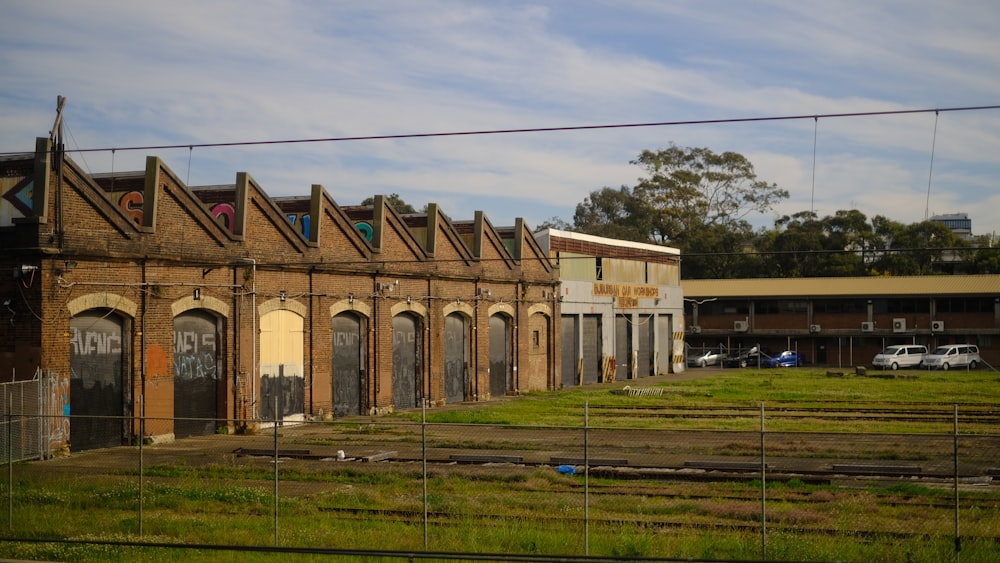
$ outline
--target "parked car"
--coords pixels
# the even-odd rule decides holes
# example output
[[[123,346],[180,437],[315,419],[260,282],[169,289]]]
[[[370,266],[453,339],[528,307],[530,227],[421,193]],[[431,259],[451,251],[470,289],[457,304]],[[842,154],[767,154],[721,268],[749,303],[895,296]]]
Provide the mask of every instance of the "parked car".
[[[770,359],[767,364],[768,367],[795,367],[804,365],[806,363],[806,359],[803,355],[796,351],[791,350],[787,350],[782,352],[777,356]]]
[[[723,367],[734,367],[738,368],[757,367],[759,366],[766,367],[771,357],[768,353],[766,347],[764,350],[760,350],[755,346],[736,355],[728,356],[723,362]]]
[[[888,368],[894,370],[901,368],[914,367],[918,367],[927,353],[927,346],[919,345],[893,345],[887,347],[873,358],[872,365],[877,368]]]
[[[710,350],[699,354],[689,355],[687,362],[689,366],[695,367],[704,367],[708,366],[721,365],[722,363],[728,355],[720,349],[721,350]]]
[[[937,369],[948,370],[955,367],[966,367],[971,370],[976,368],[981,361],[979,353],[978,347],[974,345],[964,344],[941,345],[931,353],[924,356],[921,366],[930,369]]]

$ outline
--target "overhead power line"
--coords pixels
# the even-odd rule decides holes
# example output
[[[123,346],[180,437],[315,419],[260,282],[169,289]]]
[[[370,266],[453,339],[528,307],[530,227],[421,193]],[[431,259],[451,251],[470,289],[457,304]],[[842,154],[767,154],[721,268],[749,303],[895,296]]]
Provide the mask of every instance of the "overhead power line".
[[[70,153],[151,150],[184,149],[291,144],[381,140],[411,139],[441,137],[536,133],[632,128],[679,126],[686,125],[726,124],[813,119],[825,119],[876,116],[883,116],[930,113],[993,110],[1000,109],[1000,105],[986,105],[943,108],[819,114],[692,120],[613,124],[525,128],[396,134],[268,140],[129,146],[66,150]],[[15,154],[20,153],[0,153],[0,155]]]

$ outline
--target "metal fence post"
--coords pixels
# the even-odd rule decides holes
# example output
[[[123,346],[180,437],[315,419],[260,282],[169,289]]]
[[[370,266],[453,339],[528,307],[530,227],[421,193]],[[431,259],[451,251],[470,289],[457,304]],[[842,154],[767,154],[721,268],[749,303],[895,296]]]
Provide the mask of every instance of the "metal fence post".
[[[6,436],[7,463],[8,467],[8,526],[9,530],[13,530],[13,453],[12,430],[13,424],[12,401],[12,397],[8,395],[6,418],[7,429]]]
[[[766,461],[765,438],[765,407],[763,401],[760,405],[760,464],[761,486],[761,560],[766,559]]]
[[[585,402],[584,407],[584,503],[584,527],[585,539],[584,543],[585,549],[585,556],[589,556],[589,402]]]
[[[143,537],[143,517],[144,495],[144,439],[145,411],[144,396],[140,394],[139,401],[140,412],[139,423],[139,437],[138,441],[139,453],[139,499],[138,516],[139,536]]]
[[[428,518],[429,512],[428,501],[427,449],[427,443],[426,402],[422,400],[421,423],[421,445],[423,501],[423,538],[424,552],[428,551],[429,542],[428,541]]]
[[[276,393],[274,398],[273,433],[273,462],[274,488],[273,492],[274,502],[273,526],[274,530],[274,546],[277,547],[279,542],[278,537],[278,516],[279,488],[278,465],[279,461],[278,438],[278,418],[279,414],[278,407],[278,393]]]
[[[960,561],[961,544],[960,525],[959,477],[959,469],[958,465],[959,461],[958,442],[958,404],[954,404],[953,432],[953,458],[954,480],[954,539],[955,561]]]

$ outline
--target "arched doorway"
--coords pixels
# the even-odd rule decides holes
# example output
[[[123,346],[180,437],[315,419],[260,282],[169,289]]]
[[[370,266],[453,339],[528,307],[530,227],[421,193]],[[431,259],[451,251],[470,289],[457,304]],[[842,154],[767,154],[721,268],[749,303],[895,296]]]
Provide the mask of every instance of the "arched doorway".
[[[179,438],[198,435],[209,435],[214,433],[218,424],[222,356],[219,344],[221,340],[220,322],[217,317],[205,311],[191,310],[175,316],[174,323],[174,435]]]
[[[71,413],[70,434],[70,446],[73,451],[119,446],[126,442],[128,424],[125,418],[130,393],[126,370],[127,344],[124,318],[112,312],[103,310],[87,310],[73,317],[70,322],[70,409]]]
[[[490,331],[490,392],[492,397],[500,397],[505,395],[507,391],[513,388],[512,375],[512,342],[509,317],[502,314],[495,314],[490,317],[489,323]]]
[[[468,376],[470,352],[469,323],[467,316],[457,312],[448,315],[445,319],[445,357],[444,361],[445,373],[445,398],[447,403],[457,403],[465,401],[468,395]]]
[[[261,409],[262,420],[280,422],[287,419],[298,420],[304,419],[303,337],[304,329],[303,317],[292,311],[280,308],[260,316],[260,337]]]
[[[366,383],[365,374],[366,323],[364,317],[345,311],[333,317],[332,374],[333,414],[337,417],[358,415],[364,412]]]
[[[397,409],[416,408],[422,398],[420,377],[421,371],[422,343],[419,318],[409,313],[402,313],[393,317],[392,323],[393,331],[393,357],[392,374],[393,406]]]
[[[528,326],[530,334],[530,339],[528,351],[528,374],[521,373],[519,384],[528,390],[546,390],[551,383],[551,355],[552,341],[550,333],[550,318],[547,314],[539,313],[532,313],[529,318]]]

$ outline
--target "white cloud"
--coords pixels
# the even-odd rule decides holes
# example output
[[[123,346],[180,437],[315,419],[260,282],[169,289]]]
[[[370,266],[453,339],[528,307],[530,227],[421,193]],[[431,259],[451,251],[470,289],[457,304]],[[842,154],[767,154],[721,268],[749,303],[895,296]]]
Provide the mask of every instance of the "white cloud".
[[[804,3],[791,0],[761,1],[473,2],[449,0],[330,3],[291,0],[255,3],[182,1],[150,4],[111,0],[62,2],[9,3],[0,27],[0,73],[7,78],[0,96],[0,151],[26,151],[51,126],[57,93],[69,96],[66,120],[81,147],[180,144],[861,112],[1000,104],[1000,12],[990,1],[919,1]],[[641,170],[627,163],[642,150],[676,144],[742,152],[752,159],[762,180],[775,181],[793,193],[780,212],[807,210],[813,200],[823,214],[855,203],[866,215],[884,214],[903,223],[923,218],[932,141],[936,145],[931,207],[968,209],[976,231],[1000,230],[1000,210],[990,192],[1000,168],[1000,110],[938,115],[936,138],[933,114],[570,132],[157,151],[180,176],[198,184],[231,183],[237,171],[247,170],[273,195],[306,194],[311,183],[324,183],[341,203],[355,203],[375,192],[398,193],[416,206],[435,200],[456,220],[482,208],[496,225],[524,216],[533,225],[555,215],[571,221],[574,207],[593,190],[634,183]],[[114,169],[141,169],[145,152],[117,151]],[[111,170],[110,153],[80,155],[95,172]],[[812,195],[813,133],[816,137],[816,191]]]

